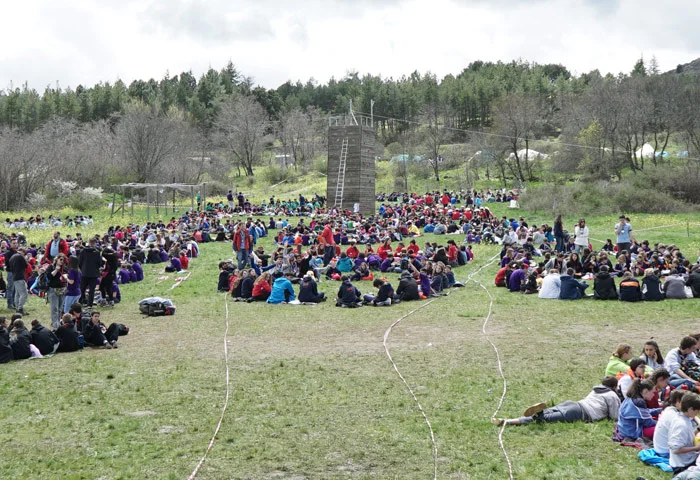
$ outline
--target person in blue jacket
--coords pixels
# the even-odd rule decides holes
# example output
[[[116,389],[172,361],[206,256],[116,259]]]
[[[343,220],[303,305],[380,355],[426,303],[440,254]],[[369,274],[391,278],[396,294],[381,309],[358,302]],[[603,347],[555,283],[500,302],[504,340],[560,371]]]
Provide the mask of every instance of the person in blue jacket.
[[[646,402],[654,396],[655,386],[650,380],[646,380],[636,379],[630,387],[627,393],[627,397],[622,403],[620,407],[617,426],[619,434],[626,439],[631,439],[635,441],[639,438],[645,437],[652,440],[656,421],[652,417],[657,416],[661,410],[660,408],[652,409],[647,408]]]
[[[285,277],[278,273],[276,278],[273,283],[271,292],[267,300],[267,303],[274,304],[287,303],[295,299],[295,293],[291,281]]]
[[[568,268],[565,275],[561,275],[560,278],[561,285],[559,297],[560,300],[574,300],[582,298],[586,289],[588,288],[588,284],[579,281],[574,278],[574,268]]]

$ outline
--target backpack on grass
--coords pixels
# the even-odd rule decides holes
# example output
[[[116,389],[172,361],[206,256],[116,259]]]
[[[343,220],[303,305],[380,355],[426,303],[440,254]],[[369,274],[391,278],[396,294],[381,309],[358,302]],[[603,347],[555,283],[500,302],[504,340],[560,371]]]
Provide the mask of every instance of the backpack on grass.
[[[150,297],[139,301],[139,309],[142,314],[149,316],[160,316],[175,315],[176,308],[170,299],[165,299],[158,297]]]

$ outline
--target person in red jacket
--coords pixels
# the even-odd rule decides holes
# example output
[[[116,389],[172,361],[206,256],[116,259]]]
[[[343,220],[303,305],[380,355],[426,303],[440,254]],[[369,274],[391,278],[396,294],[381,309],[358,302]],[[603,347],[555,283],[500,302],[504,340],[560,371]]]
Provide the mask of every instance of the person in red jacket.
[[[189,259],[185,250],[181,250],[179,256],[180,263],[183,270],[187,270],[188,268],[189,263]]]
[[[240,221],[237,226],[236,231],[233,236],[233,244],[232,246],[237,255],[239,269],[243,269],[248,262],[249,257],[249,253],[252,248],[252,240],[250,234],[246,228],[244,223]]]
[[[60,237],[60,232],[56,231],[53,236],[53,239],[47,244],[46,249],[46,255],[51,262],[58,254],[62,253],[66,256],[70,256],[70,248],[67,242]]]

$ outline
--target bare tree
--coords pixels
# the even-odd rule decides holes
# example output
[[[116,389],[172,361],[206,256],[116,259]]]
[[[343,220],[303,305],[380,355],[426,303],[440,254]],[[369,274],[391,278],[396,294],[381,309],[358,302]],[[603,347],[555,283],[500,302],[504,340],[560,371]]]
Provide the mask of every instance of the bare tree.
[[[292,158],[295,170],[301,165],[303,170],[306,170],[308,160],[313,157],[314,147],[314,127],[312,117],[297,108],[284,113],[280,119],[278,133],[279,138],[282,144],[284,154]]]
[[[135,103],[128,106],[117,127],[116,133],[119,150],[128,167],[134,172],[136,181],[143,182],[153,180],[159,168],[168,161],[184,156],[184,148],[182,132],[185,127],[185,122],[176,110],[172,110],[165,114],[158,111],[157,107]]]
[[[527,162],[531,161],[529,143],[540,134],[543,126],[542,105],[538,98],[520,93],[513,93],[505,96],[497,105],[495,112],[495,120],[497,132],[503,136],[503,140],[507,148],[508,157],[505,164],[517,181],[521,183],[532,179],[532,170],[528,170]],[[525,155],[521,155],[524,148]]]
[[[254,176],[253,164],[260,156],[265,144],[266,138],[267,118],[262,106],[250,96],[239,96],[222,104],[221,110],[216,120],[215,125],[219,132],[221,142],[231,154],[236,165],[243,168],[247,176]]]
[[[423,142],[424,148],[429,160],[436,182],[440,181],[439,171],[445,144],[447,143],[449,137],[445,128],[440,126],[439,119],[439,113],[437,108],[433,106],[426,106],[425,123],[427,124],[422,132]]]

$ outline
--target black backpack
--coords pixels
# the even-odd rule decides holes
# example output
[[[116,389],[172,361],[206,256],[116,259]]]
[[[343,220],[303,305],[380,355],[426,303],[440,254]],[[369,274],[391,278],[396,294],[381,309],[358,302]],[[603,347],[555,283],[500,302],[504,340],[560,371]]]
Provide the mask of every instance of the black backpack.
[[[159,316],[174,315],[176,309],[171,300],[158,297],[152,297],[141,300],[139,303],[139,309],[142,314],[149,316]]]

